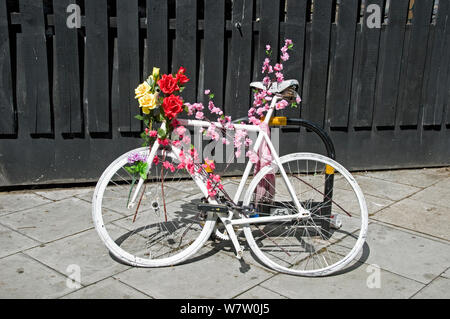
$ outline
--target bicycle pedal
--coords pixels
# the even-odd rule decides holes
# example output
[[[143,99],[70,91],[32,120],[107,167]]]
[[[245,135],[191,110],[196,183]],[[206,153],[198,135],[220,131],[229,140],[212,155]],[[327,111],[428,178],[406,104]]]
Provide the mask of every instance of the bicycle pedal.
[[[209,212],[224,213],[228,213],[229,208],[225,205],[210,204],[204,203],[202,203],[197,205],[198,210],[199,210],[203,212]]]

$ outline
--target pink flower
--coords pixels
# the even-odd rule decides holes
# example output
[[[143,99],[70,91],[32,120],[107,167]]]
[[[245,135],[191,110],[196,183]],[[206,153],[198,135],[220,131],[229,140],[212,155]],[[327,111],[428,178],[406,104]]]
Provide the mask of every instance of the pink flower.
[[[271,46],[270,45],[266,45],[266,50],[269,51],[271,50]]]
[[[163,163],[163,167],[166,169],[169,169],[172,173],[173,171],[174,173],[175,169],[174,165],[168,162],[169,161],[164,161]]]
[[[182,143],[187,144],[185,145],[190,145],[191,144],[191,140],[190,136],[184,136],[182,140]]]
[[[221,179],[219,175],[210,174],[210,180],[211,178],[213,182],[218,183],[222,180]]]
[[[172,143],[173,146],[178,147],[180,146],[181,142],[180,140],[173,140]]]
[[[204,118],[204,113],[199,111],[198,111],[195,116],[195,118],[199,120],[203,120]]]
[[[277,111],[278,110],[281,110],[287,107],[288,106],[288,102],[285,100],[281,100],[283,101],[278,102],[275,107]]]
[[[204,92],[205,95],[209,95],[210,94],[210,90],[208,89],[207,88]]]
[[[163,139],[158,138],[158,143],[163,146],[168,146],[169,144],[169,140],[167,139],[161,140]]]
[[[153,130],[151,131],[149,131],[148,134],[150,137],[157,137],[157,133],[158,135],[157,131]]]
[[[247,157],[249,157],[249,160],[254,164],[255,164],[259,161],[259,157],[258,156],[255,152],[251,151],[248,151],[246,154]]]
[[[204,108],[203,104],[201,103],[195,103],[194,106],[197,111],[202,111]]]
[[[276,72],[277,83],[278,81],[279,83],[283,81],[284,79],[284,77],[282,73],[280,72]]]
[[[183,126],[179,126],[175,129],[175,133],[179,136],[183,136],[185,134],[186,130],[187,129]]]
[[[289,59],[289,55],[286,51],[281,57],[281,58],[283,61],[287,61]]]
[[[279,63],[274,66],[275,71],[279,71],[278,72],[283,70],[283,64],[279,64]]]
[[[258,125],[262,122],[260,120],[255,117],[250,117],[249,120],[249,122],[253,124],[254,125]]]
[[[252,145],[253,143],[253,141],[251,139],[247,138],[245,140],[245,146],[248,147]]]
[[[158,156],[155,156],[153,160],[153,162],[156,166],[157,165],[159,164],[159,160]]]
[[[296,98],[296,103],[300,103],[302,100],[300,96],[298,94]]]

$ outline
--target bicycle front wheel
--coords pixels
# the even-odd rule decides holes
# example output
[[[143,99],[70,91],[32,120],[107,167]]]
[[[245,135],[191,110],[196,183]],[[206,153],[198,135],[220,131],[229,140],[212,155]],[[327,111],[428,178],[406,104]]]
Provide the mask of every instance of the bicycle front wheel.
[[[310,217],[279,221],[263,224],[252,224],[244,226],[244,232],[250,247],[261,261],[275,270],[290,274],[308,276],[324,276],[342,269],[354,259],[363,246],[368,226],[368,212],[362,191],[352,176],[344,167],[328,157],[311,153],[295,153],[280,158],[290,184],[302,207],[310,212]],[[268,216],[298,214],[297,209],[286,182],[279,172],[278,165],[274,164],[263,168],[255,177],[248,189],[244,199],[244,205],[252,208],[255,214],[261,217]],[[262,196],[255,191],[260,184],[269,185],[274,193]],[[273,173],[276,177],[274,184]]]
[[[132,165],[128,162],[129,156],[137,154],[142,157],[149,157],[149,148],[140,148],[124,154],[115,160],[104,172],[98,182],[94,193],[92,211],[95,227],[102,240],[112,254],[124,262],[133,266],[150,267],[170,266],[180,263],[196,253],[210,236],[216,222],[216,217],[213,213],[203,214],[198,211],[197,206],[201,199],[203,194],[193,179],[185,172],[176,170],[172,172],[161,164],[157,165],[153,164],[149,172],[148,177],[142,185],[136,197],[136,203],[133,207],[129,205],[139,181],[139,176],[133,176],[126,168]],[[170,163],[176,166],[176,157],[173,152],[160,150],[156,153],[160,161]],[[112,212],[123,216],[111,221],[107,216]]]

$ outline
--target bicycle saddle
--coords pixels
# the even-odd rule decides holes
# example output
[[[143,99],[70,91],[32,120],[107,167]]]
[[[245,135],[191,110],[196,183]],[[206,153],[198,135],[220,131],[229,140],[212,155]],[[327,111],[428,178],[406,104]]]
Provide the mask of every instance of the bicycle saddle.
[[[273,83],[268,91],[275,94],[279,94],[291,87],[295,87],[296,91],[299,86],[299,84],[297,80],[293,79],[289,80],[286,80],[279,83],[277,82]],[[265,89],[263,82],[253,82],[249,84],[251,85],[249,86],[261,90]]]

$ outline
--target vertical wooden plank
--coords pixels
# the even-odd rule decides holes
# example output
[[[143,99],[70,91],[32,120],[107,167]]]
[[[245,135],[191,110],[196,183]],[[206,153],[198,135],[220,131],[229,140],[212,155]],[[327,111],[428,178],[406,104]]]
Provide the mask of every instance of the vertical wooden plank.
[[[350,104],[354,53],[356,37],[356,30],[357,20],[359,16],[359,9],[358,0],[349,0],[345,1],[341,1],[338,11],[338,17],[336,25],[336,32],[335,53],[331,60],[330,72],[329,91],[327,98],[328,118],[330,127],[347,127]]]
[[[304,64],[305,46],[306,18],[307,4],[307,0],[287,0],[287,11],[284,32],[284,37],[293,41],[294,45],[294,49],[289,52],[290,56],[290,62],[284,65],[284,73],[286,78],[298,80],[300,89],[303,87]]]
[[[138,85],[140,81],[140,70],[139,29],[138,0],[119,1],[117,3],[117,35],[118,57],[119,96],[119,130],[122,132],[140,132],[142,123],[133,117],[139,113],[138,104],[134,97],[134,90]]]
[[[22,19],[23,49],[23,59],[25,68],[26,90],[24,93],[26,97],[26,112],[30,112],[31,122],[28,128],[31,134],[52,134],[52,115],[49,85],[47,54],[43,5],[43,1],[23,0],[19,1]]]
[[[362,22],[361,29],[360,58],[355,71],[357,76],[354,84],[356,92],[355,93],[354,108],[354,121],[353,125],[356,127],[372,127],[373,111],[375,96],[375,90],[378,60],[379,44],[381,28],[368,28],[367,21],[371,13],[365,10],[363,24]],[[377,5],[381,8],[381,12],[384,12],[383,0],[370,0],[366,2],[366,8],[373,4]]]
[[[418,121],[420,106],[422,89],[422,82],[426,56],[429,31],[432,11],[434,0],[423,0],[421,1],[416,1],[414,5],[413,12],[412,27],[408,51],[408,57],[406,61],[406,78],[404,78],[405,84],[404,90],[401,94],[401,110],[399,122],[403,126],[417,125]]]
[[[328,64],[330,43],[331,27],[331,18],[333,1],[315,1],[312,21],[311,40],[311,50],[308,59],[310,65],[311,71],[309,75],[309,79],[305,80],[306,84],[306,92],[304,105],[305,117],[322,127],[324,126],[324,122],[328,73]]]
[[[75,28],[72,29],[67,27],[67,14],[66,9],[74,1],[70,0],[59,0],[53,2],[54,6],[55,27],[56,65],[57,80],[56,87],[58,98],[58,104],[55,103],[56,127],[61,133],[69,133],[76,134],[82,133],[83,124],[82,113],[82,106],[80,86],[80,74],[78,52],[79,52],[78,37],[78,30]]]
[[[184,101],[194,103],[197,99],[197,56],[197,0],[177,0],[176,5],[176,57],[174,73],[178,71],[179,67],[183,66],[186,70],[186,75],[191,79],[183,92]]]
[[[296,79],[299,83],[299,94],[301,95],[301,89],[303,85],[304,69],[305,44],[306,22],[307,0],[288,0],[287,5],[286,20],[284,24],[284,29],[282,41],[285,39],[291,39],[294,44],[293,50],[289,51],[290,59],[288,62],[283,64],[284,75],[286,79]],[[279,113],[290,117],[299,118],[301,114],[301,105],[296,108],[288,108]]]
[[[204,37],[204,49],[205,53],[204,60],[204,89],[209,89],[215,94],[214,101],[219,106],[223,106],[224,96],[224,81],[225,39],[225,1],[207,0],[205,2]]]
[[[107,0],[93,0],[85,2],[86,38],[86,58],[87,72],[85,75],[87,79],[87,86],[85,87],[87,91],[88,109],[88,124],[89,132],[94,133],[109,133],[110,129],[111,114],[110,109],[110,87],[109,83],[110,79],[109,62],[109,34],[108,11]]]
[[[423,125],[440,125],[442,121],[443,111],[445,101],[445,97],[447,73],[450,61],[450,42],[448,38],[450,34],[450,4],[447,0],[439,3],[438,14],[433,34],[431,58],[427,74],[428,78],[423,95],[424,99],[423,104],[424,106]]]
[[[408,10],[409,0],[400,0],[396,1],[391,1],[389,10],[387,27],[383,28],[380,43],[380,53],[377,78],[377,85],[374,110],[374,124],[377,126],[394,126],[398,94],[399,92],[399,82],[405,33],[405,28]]]
[[[240,117],[247,116],[250,103],[250,93],[249,84],[251,80],[252,48],[252,34],[253,30],[252,26],[253,16],[253,0],[237,0],[233,2],[232,15],[232,28],[231,51],[231,73],[228,77],[228,82],[226,100],[226,113],[236,119]]]
[[[11,70],[11,56],[8,25],[9,21],[6,3],[6,0],[0,0],[0,135],[7,134],[15,134],[17,126],[15,120],[15,115],[13,93]]]
[[[271,45],[272,51],[272,55],[270,56],[271,64],[278,63],[279,51],[279,27],[280,23],[279,19],[280,13],[280,0],[260,0],[261,9],[260,26],[258,48],[258,62],[260,67],[263,61],[266,57],[265,51],[265,47],[267,44]]]
[[[151,72],[154,67],[159,67],[162,74],[169,72],[169,55],[168,34],[169,30],[168,19],[168,2],[165,0],[147,0],[147,49],[149,72]]]

